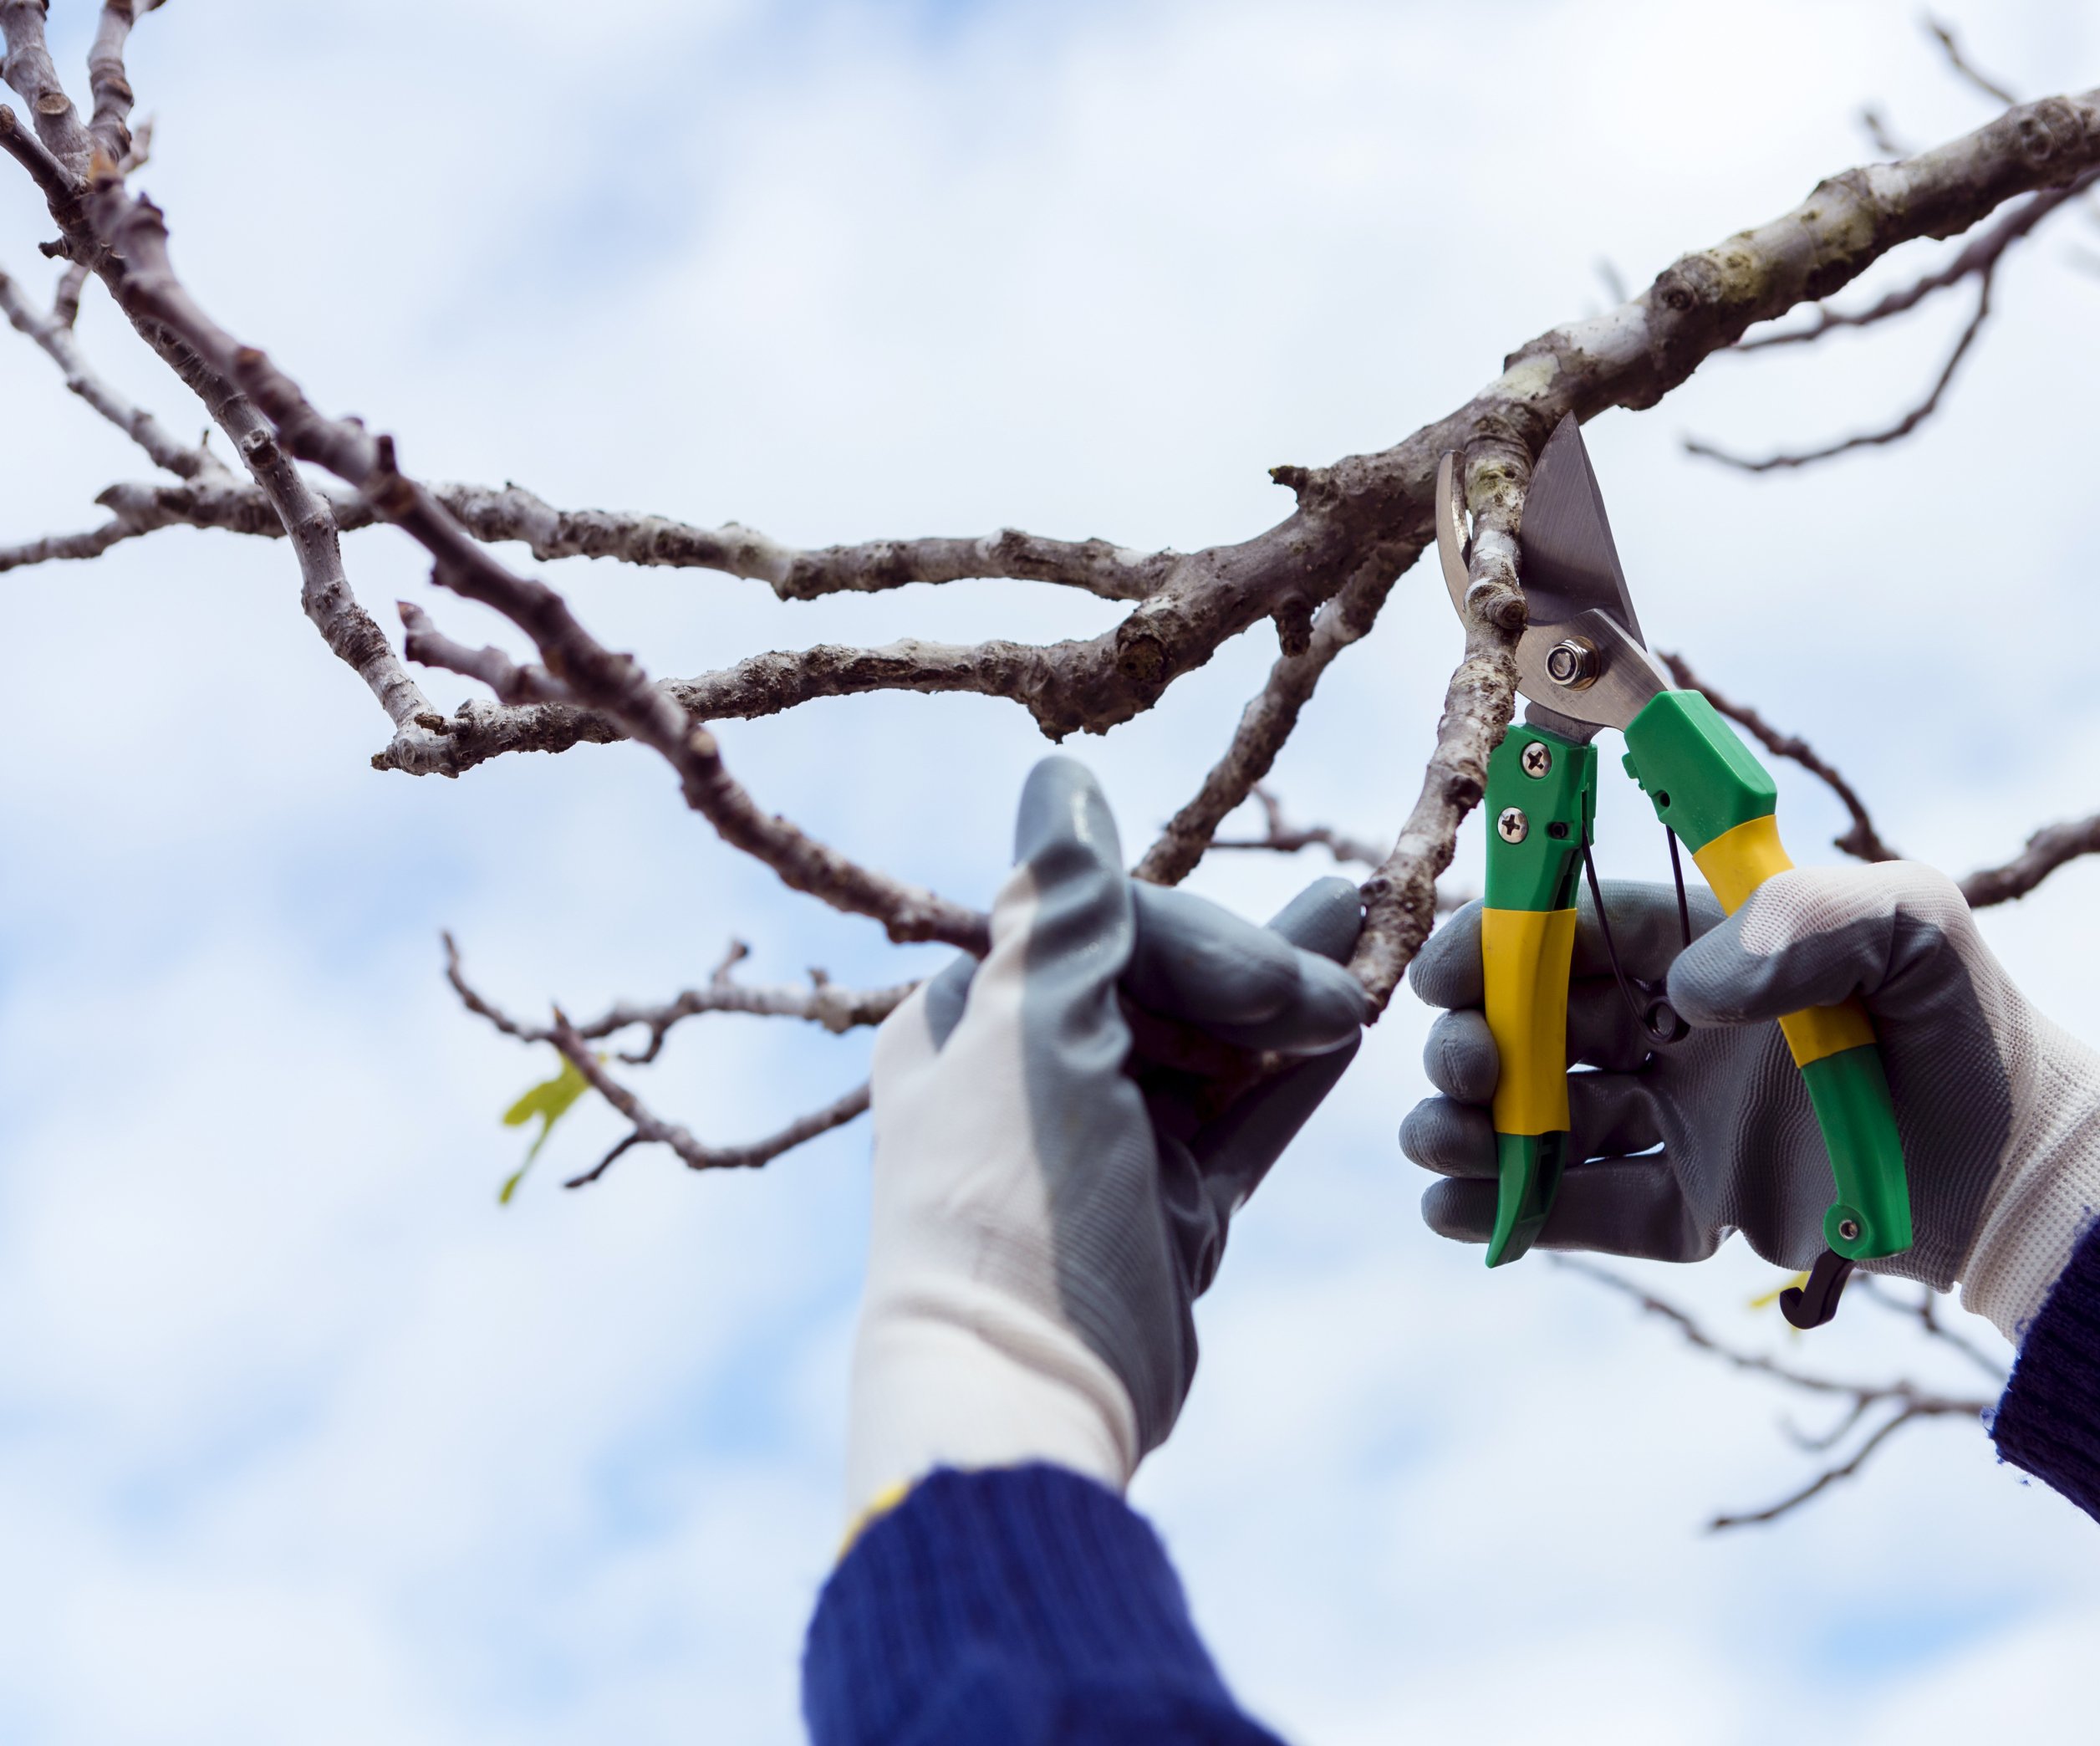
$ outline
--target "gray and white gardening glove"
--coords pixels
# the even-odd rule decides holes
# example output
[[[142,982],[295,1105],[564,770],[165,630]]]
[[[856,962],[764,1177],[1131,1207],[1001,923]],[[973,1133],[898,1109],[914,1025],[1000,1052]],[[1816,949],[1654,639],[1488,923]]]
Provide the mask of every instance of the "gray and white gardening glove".
[[[1963,1302],[2018,1341],[2100,1206],[2100,1057],[2034,1010],[1982,942],[1965,900],[1947,877],[1917,864],[1794,870],[1768,881],[1727,921],[1705,892],[1693,898],[1694,944],[1685,949],[1672,887],[1606,884],[1606,912],[1627,973],[1666,992],[1690,1034],[1664,1048],[1649,1042],[1615,986],[1589,897],[1583,897],[1568,1008],[1569,1059],[1596,1070],[1570,1075],[1571,1162],[1540,1240],[1544,1246],[1672,1260],[1701,1260],[1737,1229],[1761,1256],[1787,1269],[1807,1269],[1824,1246],[1821,1223],[1835,1186],[1803,1082],[1772,1019],[1858,993],[1873,1016],[1904,1151],[1914,1215],[1914,1248],[1866,1267],[1963,1290]],[[1409,972],[1415,992],[1446,1011],[1430,1030],[1425,1065],[1440,1096],[1417,1105],[1401,1128],[1401,1146],[1413,1161],[1446,1177],[1425,1195],[1424,1218],[1441,1235],[1484,1243],[1494,1222],[1496,1150],[1487,1106],[1499,1067],[1483,1014],[1479,906],[1471,906],[1433,933]]]
[[[899,1007],[877,1035],[873,1070],[874,1182],[869,1273],[854,1362],[848,1464],[850,1512],[860,1518],[935,1467],[988,1468],[1040,1459],[1068,1466],[1119,1488],[1175,1422],[1197,1359],[1190,1305],[1216,1275],[1230,1221],[1350,1061],[1369,1008],[1361,986],[1342,967],[1361,926],[1358,891],[1344,879],[1318,881],[1264,929],[1193,895],[1135,882],[1125,875],[1114,820],[1093,779],[1078,763],[1055,757],[1036,766],[1020,798],[1014,870],[995,901],[986,959],[960,959]],[[1149,1068],[1135,1059],[1124,1003],[1200,1030],[1215,1057],[1263,1049],[1304,1057],[1215,1112],[1221,1088],[1195,1073]]]

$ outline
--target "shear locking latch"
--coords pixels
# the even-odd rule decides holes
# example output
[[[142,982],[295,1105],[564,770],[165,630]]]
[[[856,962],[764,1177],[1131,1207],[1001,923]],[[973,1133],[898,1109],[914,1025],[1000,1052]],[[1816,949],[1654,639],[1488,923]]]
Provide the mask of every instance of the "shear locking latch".
[[[1780,1307],[1786,1320],[1795,1328],[1804,1330],[1826,1325],[1834,1317],[1843,1290],[1856,1264],[1854,1261],[1827,1248],[1813,1263],[1804,1286],[1787,1288],[1780,1294]]]

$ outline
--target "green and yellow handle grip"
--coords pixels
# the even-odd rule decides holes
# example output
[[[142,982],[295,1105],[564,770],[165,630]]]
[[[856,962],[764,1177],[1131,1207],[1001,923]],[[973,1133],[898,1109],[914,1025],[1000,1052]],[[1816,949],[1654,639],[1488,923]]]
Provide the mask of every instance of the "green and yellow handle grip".
[[[1498,1211],[1486,1261],[1492,1267],[1522,1256],[1545,1224],[1567,1156],[1566,1003],[1576,923],[1576,884],[1594,816],[1595,748],[1516,723],[1490,759],[1486,799],[1490,830],[1482,942],[1486,1019],[1501,1054],[1501,1074],[1492,1105],[1499,1167]],[[1838,1197],[1824,1215],[1827,1253],[1817,1262],[1807,1288],[1782,1299],[1789,1320],[1803,1327],[1827,1320],[1853,1262],[1904,1252],[1913,1242],[1909,1192],[1890,1096],[1871,1021],[1857,998],[1787,1014],[1778,1021],[1806,1084],[1830,1156]],[[1674,690],[1656,695],[1627,728],[1625,766],[1705,876],[1725,912],[1733,913],[1763,881],[1792,865],[1778,838],[1772,779],[1700,692]]]

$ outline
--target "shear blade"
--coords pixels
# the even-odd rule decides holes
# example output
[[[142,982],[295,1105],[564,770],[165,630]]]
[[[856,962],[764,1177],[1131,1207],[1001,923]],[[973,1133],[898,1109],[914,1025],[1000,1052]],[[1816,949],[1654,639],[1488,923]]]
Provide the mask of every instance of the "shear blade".
[[[1601,494],[1576,420],[1565,415],[1538,456],[1524,508],[1520,541],[1521,574],[1534,625],[1570,623],[1589,609],[1608,612],[1637,642],[1646,643],[1626,585]]]

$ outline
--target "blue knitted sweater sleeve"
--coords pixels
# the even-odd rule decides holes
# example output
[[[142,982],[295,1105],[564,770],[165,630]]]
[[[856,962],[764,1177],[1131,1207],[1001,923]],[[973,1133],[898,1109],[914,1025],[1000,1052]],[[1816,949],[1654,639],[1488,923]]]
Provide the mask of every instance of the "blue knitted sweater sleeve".
[[[1114,1493],[1066,1469],[1041,1464],[986,1472],[936,1471],[864,1532],[826,1585],[808,1633],[803,1671],[803,1712],[815,1746],[1037,1746],[1078,1738],[1103,1746],[1280,1746],[1233,1703],[1196,1635],[1177,1580],[1153,1530]]]
[[[2085,1233],[2029,1331],[1992,1423],[1992,1434],[2002,1458],[2043,1480],[2096,1519],[2100,1519],[2100,1221]]]

